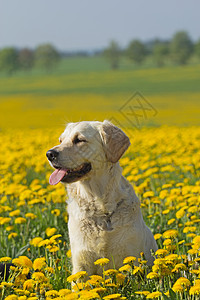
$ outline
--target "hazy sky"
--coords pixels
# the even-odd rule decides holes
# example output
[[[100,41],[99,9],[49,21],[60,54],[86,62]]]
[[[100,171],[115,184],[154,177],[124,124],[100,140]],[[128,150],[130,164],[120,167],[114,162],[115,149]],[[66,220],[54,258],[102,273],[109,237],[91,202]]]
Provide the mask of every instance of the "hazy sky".
[[[131,39],[139,38],[143,40],[148,40],[157,37],[166,39],[171,37],[177,30],[187,30],[194,40],[200,38],[200,0],[194,0],[114,0],[29,0],[0,0],[0,48],[7,46],[28,47],[34,48],[38,44],[49,42],[54,44],[59,50],[98,49],[106,46],[111,39],[117,40],[122,46],[126,46]]]

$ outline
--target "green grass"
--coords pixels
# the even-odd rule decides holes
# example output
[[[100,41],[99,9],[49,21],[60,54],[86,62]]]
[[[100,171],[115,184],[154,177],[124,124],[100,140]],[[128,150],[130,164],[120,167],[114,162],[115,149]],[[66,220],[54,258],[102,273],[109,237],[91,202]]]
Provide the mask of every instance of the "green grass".
[[[119,93],[129,95],[135,91],[139,91],[145,95],[153,95],[185,92],[189,93],[200,92],[200,65],[192,65],[176,67],[172,66],[162,68],[140,69],[134,68],[133,64],[125,60],[122,63],[122,67],[118,70],[110,70],[107,62],[101,57],[87,57],[83,58],[69,58],[64,60],[56,71],[49,74],[37,69],[29,73],[23,72],[19,72],[10,77],[1,76],[0,95],[29,94],[56,95],[80,94],[98,94],[109,95]]]

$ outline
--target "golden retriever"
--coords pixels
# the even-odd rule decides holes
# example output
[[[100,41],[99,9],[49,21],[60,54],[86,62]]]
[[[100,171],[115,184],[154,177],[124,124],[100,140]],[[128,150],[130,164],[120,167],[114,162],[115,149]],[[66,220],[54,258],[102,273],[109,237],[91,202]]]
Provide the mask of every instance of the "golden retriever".
[[[124,258],[130,256],[140,257],[140,253],[143,252],[150,266],[154,259],[151,254],[151,250],[156,251],[158,246],[149,228],[145,225],[140,208],[140,202],[134,191],[133,187],[122,175],[122,170],[118,161],[130,145],[129,139],[123,131],[108,121],[100,122],[95,121],[91,122],[83,121],[85,122],[69,123],[60,137],[60,145],[55,146],[46,153],[50,164],[56,169],[50,177],[50,184],[56,184],[60,181],[66,185],[68,196],[68,208],[69,220],[68,224],[69,234],[72,256],[73,274],[80,271],[87,271],[88,275],[101,273],[100,268],[93,263],[98,259],[105,257],[111,259],[106,268],[119,268],[123,263]]]

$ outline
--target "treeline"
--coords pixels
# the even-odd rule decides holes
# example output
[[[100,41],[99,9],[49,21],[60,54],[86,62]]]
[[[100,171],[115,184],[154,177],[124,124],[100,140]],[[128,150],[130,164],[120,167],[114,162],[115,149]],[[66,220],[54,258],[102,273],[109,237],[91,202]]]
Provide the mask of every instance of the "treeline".
[[[0,72],[3,72],[10,76],[14,72],[20,70],[30,71],[34,67],[38,67],[48,72],[53,71],[58,65],[61,59],[74,56],[82,56],[103,55],[105,59],[109,62],[111,68],[115,69],[119,68],[121,59],[125,58],[136,65],[143,65],[150,56],[156,66],[160,67],[170,63],[181,65],[188,63],[188,62],[192,56],[196,56],[200,61],[200,39],[194,43],[186,31],[180,31],[175,33],[171,39],[166,41],[156,39],[152,41],[143,43],[141,40],[136,39],[131,41],[125,49],[122,49],[116,41],[111,41],[106,49],[94,52],[90,51],[66,52],[59,52],[52,44],[47,44],[39,45],[36,49],[32,50],[28,48],[21,49],[17,49],[13,47],[5,48],[0,50]]]
[[[104,56],[109,62],[112,69],[117,69],[119,66],[120,60],[124,57],[128,58],[129,60],[138,65],[143,64],[147,58],[151,56],[155,64],[159,67],[161,67],[170,62],[174,64],[179,65],[187,64],[192,55],[196,55],[200,60],[200,38],[195,44],[191,39],[189,35],[186,31],[180,31],[175,33],[171,39],[166,41],[156,39],[150,42],[143,43],[142,41],[137,39],[130,41],[126,49],[121,49],[119,44],[115,41],[111,41],[108,47],[104,51]]]
[[[5,49],[0,50],[0,71],[10,75],[14,72],[18,70],[24,70],[29,71],[35,66],[45,69],[47,71],[52,71],[56,67],[60,60],[61,55],[53,45],[49,44],[44,44],[39,46],[34,50],[26,48],[19,50],[13,47],[3,48]]]

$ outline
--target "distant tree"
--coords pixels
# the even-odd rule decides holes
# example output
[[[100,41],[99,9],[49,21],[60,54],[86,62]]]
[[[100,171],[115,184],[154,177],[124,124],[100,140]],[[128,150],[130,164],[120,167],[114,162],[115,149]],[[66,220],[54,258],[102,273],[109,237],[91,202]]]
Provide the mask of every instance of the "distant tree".
[[[119,67],[119,63],[121,56],[121,50],[117,42],[115,41],[111,41],[108,47],[108,48],[105,49],[103,53],[104,57],[108,60],[110,64],[112,69],[117,69]]]
[[[11,47],[7,48],[5,48],[0,51],[0,71],[4,71],[5,72],[9,75],[10,75],[15,71],[18,69],[18,54],[16,49]]]
[[[193,44],[187,32],[183,31],[182,31],[175,33],[175,34],[172,39],[170,45],[170,54],[173,62],[177,63],[178,64],[186,64],[191,55],[193,51]]]
[[[46,71],[50,71],[54,69],[57,66],[60,59],[60,57],[59,53],[56,49],[55,47],[50,44],[44,44],[39,46],[38,46],[35,51],[35,55],[34,56],[36,65],[46,70]]]
[[[128,58],[138,64],[140,64],[144,61],[146,54],[146,50],[145,46],[141,41],[137,40],[134,40],[130,42],[127,48],[126,53]]]
[[[195,47],[195,53],[200,59],[200,39],[196,42]]]
[[[21,49],[18,54],[18,58],[19,66],[20,68],[25,70],[29,70],[33,67],[34,61],[34,56],[33,51],[27,48],[23,48],[25,49]]]
[[[153,57],[155,62],[158,67],[162,67],[164,65],[167,55],[168,57],[169,52],[169,48],[168,43],[164,42],[159,42],[155,44],[153,50]]]

